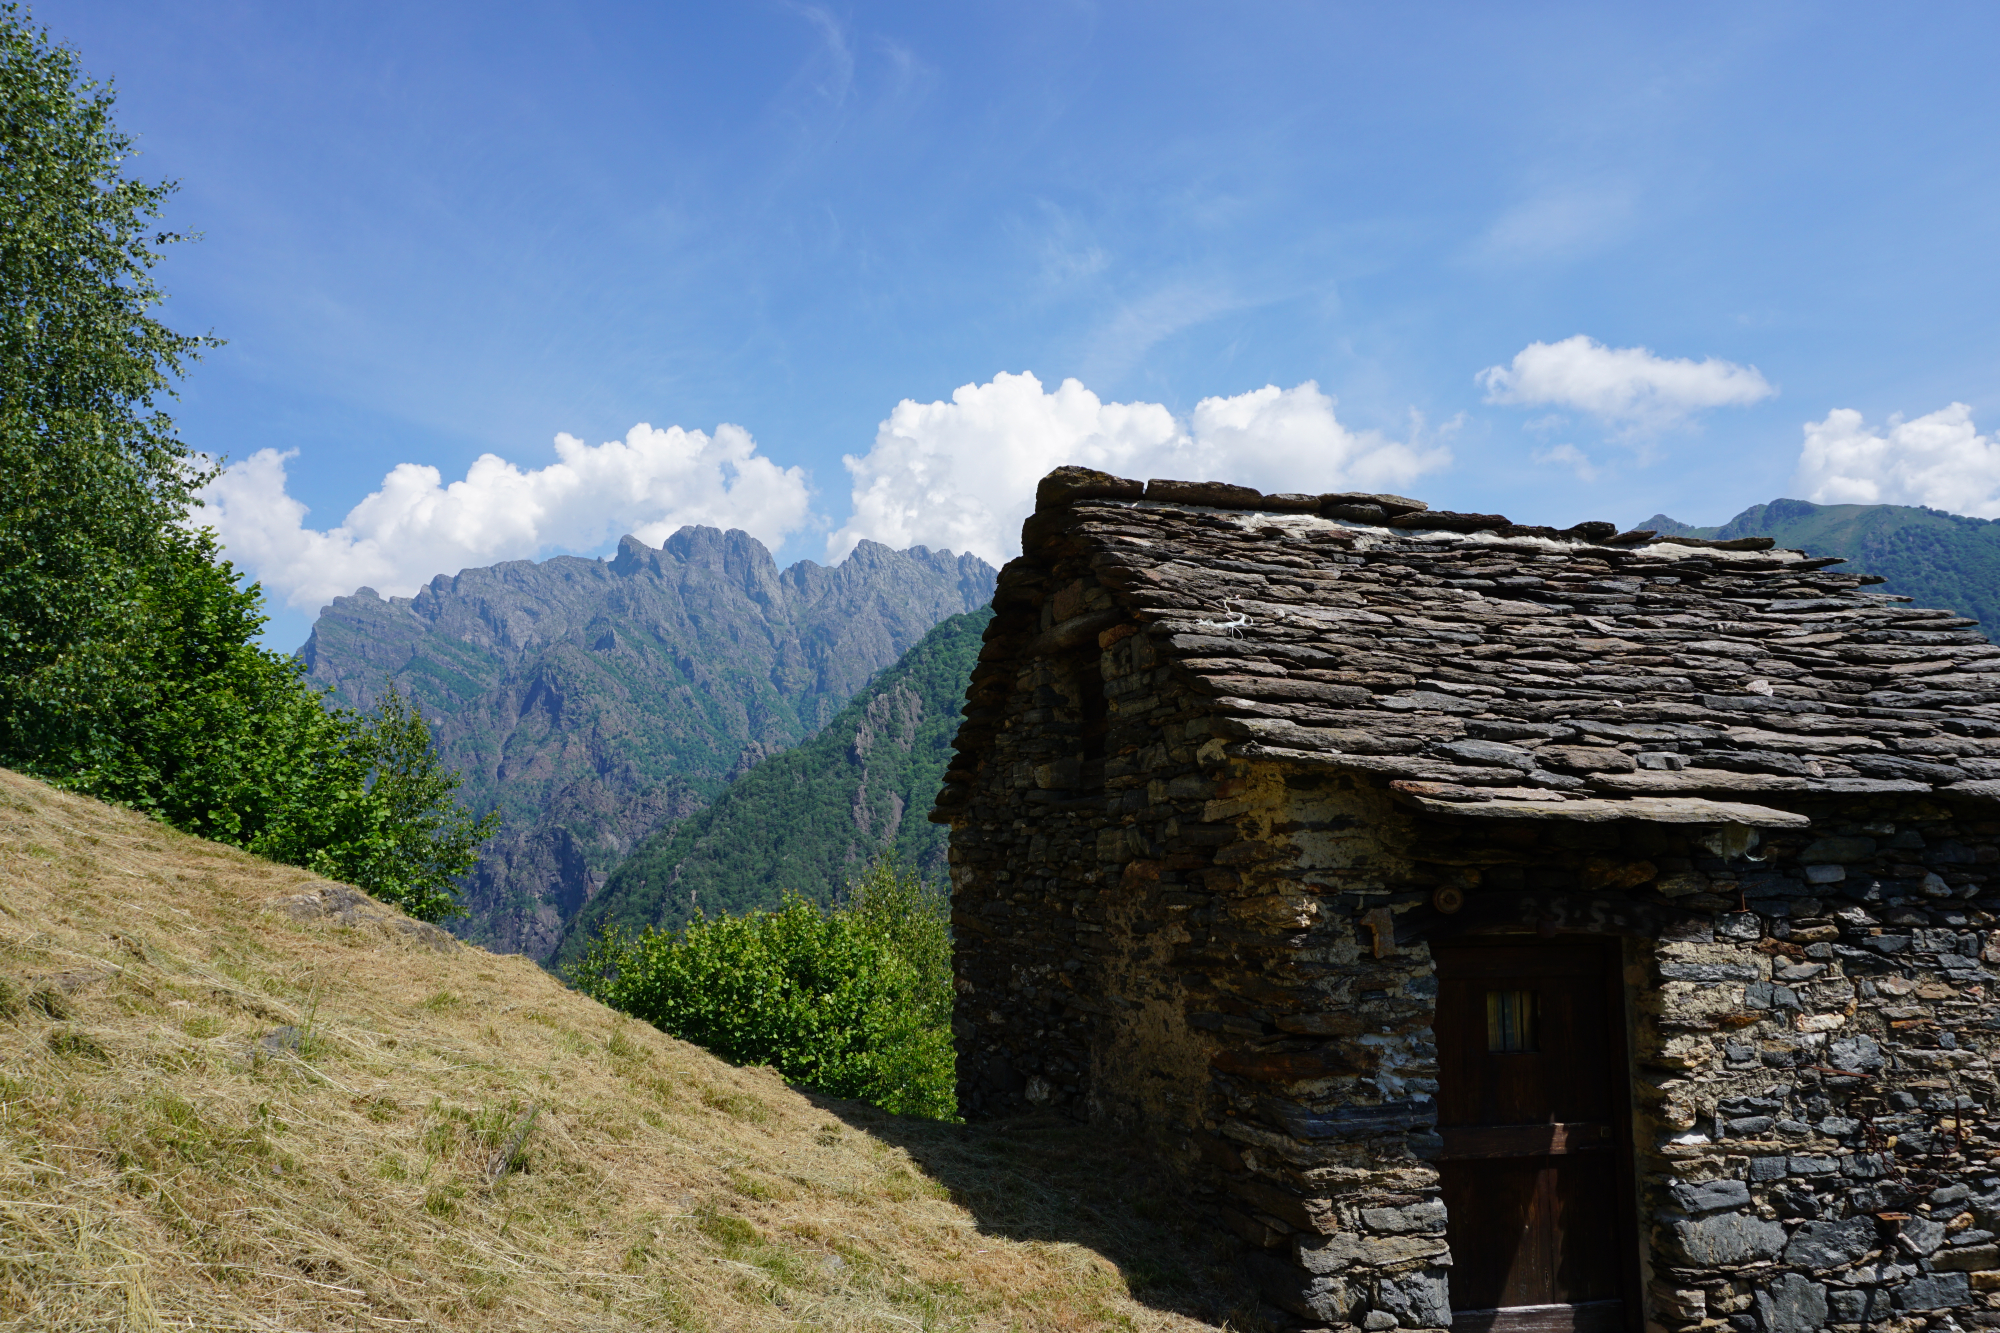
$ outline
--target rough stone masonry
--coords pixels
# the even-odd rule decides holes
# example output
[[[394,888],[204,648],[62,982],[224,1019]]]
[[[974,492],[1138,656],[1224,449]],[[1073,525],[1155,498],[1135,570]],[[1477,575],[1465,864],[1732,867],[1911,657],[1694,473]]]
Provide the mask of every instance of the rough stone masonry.
[[[1451,1324],[1451,1257],[1437,1171],[1434,945],[1484,934],[1617,939],[1629,1008],[1630,1172],[1643,1323],[1663,1331],[2000,1326],[2000,1162],[1991,1058],[2000,828],[2000,653],[1967,620],[1866,590],[1875,581],[1759,539],[1704,543],[1586,523],[1558,532],[1376,495],[1268,495],[1220,483],[1144,482],[1066,468],[1045,479],[1018,558],[1002,571],[952,770],[932,818],[951,823],[961,1097],[970,1117],[1041,1108],[1127,1127],[1155,1145],[1218,1220],[1244,1238],[1270,1297],[1311,1326],[1430,1329]]]

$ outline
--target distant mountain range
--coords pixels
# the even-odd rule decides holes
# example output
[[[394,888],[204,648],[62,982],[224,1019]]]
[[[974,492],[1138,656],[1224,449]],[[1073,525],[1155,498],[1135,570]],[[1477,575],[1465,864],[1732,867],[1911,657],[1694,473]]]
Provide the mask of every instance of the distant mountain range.
[[[652,925],[675,929],[697,913],[712,916],[776,906],[787,889],[824,904],[886,852],[935,882],[944,879],[947,830],[926,819],[951,758],[967,682],[979,654],[990,607],[941,621],[896,664],[876,677],[815,737],[754,767],[701,811],[662,825],[611,874],[607,883],[572,920],[554,962],[571,961],[608,921],[632,929]]]
[[[453,924],[458,934],[490,948],[548,960],[571,920],[616,866],[661,823],[688,817],[758,763],[819,733],[877,673],[895,663],[939,621],[982,608],[990,599],[996,571],[977,557],[864,542],[837,567],[801,562],[781,571],[761,544],[744,532],[688,526],[656,550],[628,536],[610,561],[572,557],[507,563],[439,577],[412,598],[383,599],[367,588],[325,607],[301,653],[312,679],[333,688],[337,701],[367,708],[390,678],[420,702],[443,758],[464,776],[463,795],[476,810],[499,808],[506,821],[462,895],[471,914]]]
[[[558,964],[573,957],[604,924],[678,926],[695,913],[714,915],[773,905],[786,888],[825,903],[884,851],[931,875],[943,874],[943,832],[923,817],[944,773],[966,683],[979,649],[996,571],[975,557],[865,543],[834,569],[803,562],[782,571],[748,534],[690,526],[655,550],[628,536],[613,559],[515,562],[438,578],[412,598],[382,599],[366,588],[325,608],[303,653],[311,675],[345,702],[368,707],[388,677],[421,700],[445,760],[461,770],[471,805],[502,810],[507,821],[467,886],[459,934],[492,948]],[[1752,507],[1719,527],[1695,527],[1660,514],[1638,525],[1664,534],[1719,539],[1764,535],[1886,578],[1884,589],[2000,625],[2000,523],[1905,506],[1818,505],[1783,499]]]
[[[1876,574],[1887,580],[1882,590],[1908,596],[1921,605],[1950,609],[1980,620],[1989,639],[2000,631],[2000,522],[1955,515],[1928,508],[1890,505],[1818,505],[1788,498],[1750,507],[1720,527],[1694,527],[1659,514],[1634,526],[1671,535],[1724,539],[1769,535],[1782,547],[1802,548],[1816,555],[1844,556],[1853,572]]]

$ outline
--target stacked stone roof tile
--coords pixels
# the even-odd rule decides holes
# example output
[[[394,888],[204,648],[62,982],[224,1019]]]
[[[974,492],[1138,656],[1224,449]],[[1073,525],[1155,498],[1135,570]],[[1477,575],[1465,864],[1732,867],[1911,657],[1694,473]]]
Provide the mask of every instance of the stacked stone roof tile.
[[[1082,552],[1121,608],[1068,615],[1048,629],[1008,614],[1010,591],[1035,574],[1026,560],[1001,572],[984,673],[999,675],[1012,651],[1033,638],[1057,647],[1139,627],[1153,637],[1236,739],[1232,753],[1377,774],[1408,799],[1518,817],[1601,819],[1625,809],[1636,818],[1757,820],[1740,802],[1780,794],[1930,794],[1987,801],[2000,796],[2000,651],[1968,619],[1869,589],[1881,580],[1834,570],[1842,561],[1773,548],[1769,539],[1699,542],[1587,523],[1563,530],[1511,524],[1502,516],[1431,511],[1419,501],[1375,494],[1273,495],[1216,483],[1136,482],[1069,468],[1046,479],[1023,545]],[[976,750],[993,721],[981,715],[982,674],[975,674],[962,749]]]

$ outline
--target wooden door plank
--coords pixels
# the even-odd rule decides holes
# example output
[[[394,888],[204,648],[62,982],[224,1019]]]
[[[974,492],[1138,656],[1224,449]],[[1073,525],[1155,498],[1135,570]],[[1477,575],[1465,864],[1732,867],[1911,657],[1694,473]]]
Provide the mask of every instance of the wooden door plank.
[[[1591,1302],[1472,1310],[1453,1310],[1452,1333],[1619,1333],[1624,1327],[1626,1315],[1622,1299]]]
[[[1435,1160],[1446,1161],[1564,1155],[1582,1152],[1606,1152],[1612,1149],[1612,1126],[1599,1120],[1518,1125],[1476,1125],[1444,1127],[1437,1130],[1445,1146]]]

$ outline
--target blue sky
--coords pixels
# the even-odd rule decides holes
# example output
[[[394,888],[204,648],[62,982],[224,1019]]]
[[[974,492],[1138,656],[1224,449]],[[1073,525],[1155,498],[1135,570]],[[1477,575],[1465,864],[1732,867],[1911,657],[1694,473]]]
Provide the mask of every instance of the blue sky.
[[[169,321],[229,339],[186,382],[180,416],[190,442],[244,465],[215,515],[232,551],[274,590],[273,641],[291,647],[344,578],[397,591],[457,566],[576,548],[686,520],[741,522],[791,558],[835,559],[856,539],[1003,546],[1037,472],[1067,456],[1194,469],[1275,489],[1371,484],[1526,522],[1635,521],[1658,510],[1706,523],[1783,494],[1922,502],[1990,516],[1996,508],[1996,138],[2000,112],[1986,85],[2000,14],[1990,6],[1150,4],[256,4],[43,0],[34,16],[118,87],[120,123],[140,139],[139,174],[182,181],[169,221],[206,234],[166,264]],[[430,466],[449,485],[488,453],[514,466],[446,496],[413,472],[342,526],[398,465]],[[575,439],[569,472],[548,474],[559,432]],[[1159,405],[1127,420],[1108,404]]]

